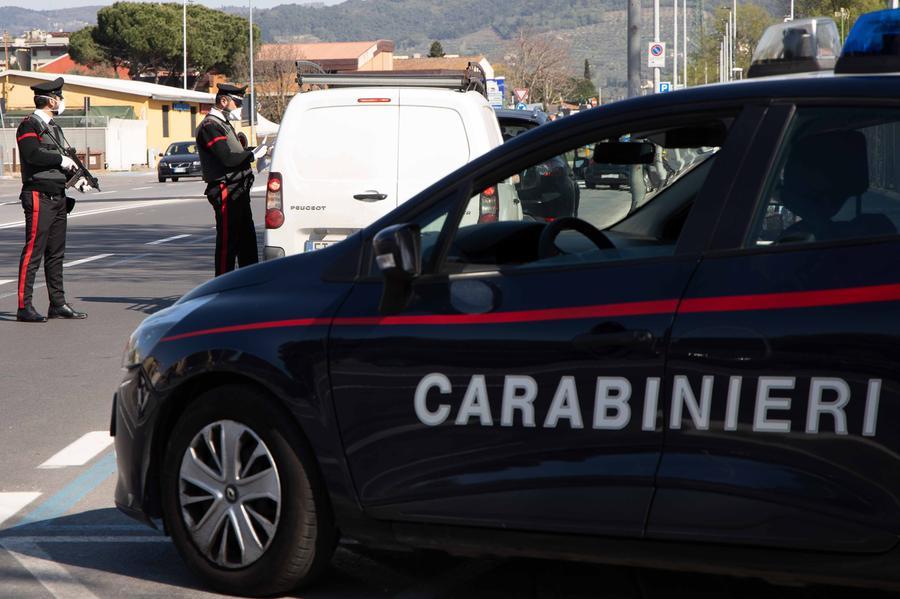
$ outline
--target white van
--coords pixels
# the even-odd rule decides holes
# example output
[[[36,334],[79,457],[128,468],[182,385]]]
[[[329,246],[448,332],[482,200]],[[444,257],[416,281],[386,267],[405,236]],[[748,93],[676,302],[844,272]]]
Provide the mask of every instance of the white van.
[[[391,86],[388,82],[384,87],[348,87],[313,91],[296,95],[286,110],[275,147],[267,189],[266,231],[264,257],[269,259],[317,249],[341,240],[371,223],[423,189],[478,156],[503,143],[495,112],[479,92],[436,88]],[[513,207],[499,206],[500,211],[519,208],[518,203]]]

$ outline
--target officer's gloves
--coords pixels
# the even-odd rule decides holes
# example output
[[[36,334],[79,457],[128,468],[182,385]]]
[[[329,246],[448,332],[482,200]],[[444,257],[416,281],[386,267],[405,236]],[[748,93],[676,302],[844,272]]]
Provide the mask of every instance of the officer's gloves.
[[[62,158],[60,166],[62,170],[66,171],[70,171],[75,170],[77,166],[74,160],[68,156],[62,154]]]
[[[85,177],[81,177],[74,183],[73,187],[82,193],[93,190],[93,187],[89,183]]]
[[[253,151],[254,160],[258,160],[262,158],[267,155],[268,151],[268,145],[263,144],[256,147]]]

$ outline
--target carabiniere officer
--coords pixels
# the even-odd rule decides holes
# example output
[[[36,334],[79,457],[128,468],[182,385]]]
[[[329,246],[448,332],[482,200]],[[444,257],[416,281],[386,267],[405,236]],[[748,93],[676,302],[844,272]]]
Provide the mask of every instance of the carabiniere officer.
[[[65,107],[62,93],[63,77],[53,81],[32,86],[36,110],[22,121],[17,130],[16,137],[21,161],[22,191],[20,197],[25,216],[25,244],[21,254],[18,276],[18,298],[17,321],[39,323],[51,318],[84,319],[88,314],[73,309],[66,300],[63,284],[63,264],[66,240],[67,214],[74,202],[66,197],[67,172],[72,173],[77,169],[75,161],[60,150],[66,144],[61,128],[53,121],[53,116],[62,114]],[[34,280],[42,258],[50,302],[47,317],[36,311],[32,304]],[[89,189],[82,181],[78,188],[81,192]]]
[[[258,251],[255,231],[250,204],[250,192],[254,179],[251,162],[262,157],[267,153],[267,146],[262,145],[254,150],[243,146],[231,122],[240,119],[240,110],[246,88],[219,83],[214,106],[199,125],[196,138],[204,180],[207,184],[206,195],[215,212],[216,230],[215,276],[234,270],[236,260],[240,267],[258,263]]]

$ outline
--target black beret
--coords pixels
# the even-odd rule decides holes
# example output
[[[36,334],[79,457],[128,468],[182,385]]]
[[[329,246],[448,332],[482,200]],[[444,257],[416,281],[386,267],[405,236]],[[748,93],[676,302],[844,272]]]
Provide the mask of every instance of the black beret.
[[[35,95],[53,95],[58,97],[62,97],[62,88],[64,84],[64,80],[61,76],[52,81],[45,82],[34,85],[30,87],[35,93]]]
[[[217,95],[226,94],[231,95],[242,96],[246,93],[247,86],[240,87],[233,85],[225,83],[221,83],[216,87],[218,88]]]

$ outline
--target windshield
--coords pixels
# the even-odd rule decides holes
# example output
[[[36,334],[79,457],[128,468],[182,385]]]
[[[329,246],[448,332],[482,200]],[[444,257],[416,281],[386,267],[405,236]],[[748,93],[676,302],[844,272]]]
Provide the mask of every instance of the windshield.
[[[167,156],[173,155],[192,154],[197,154],[196,144],[193,142],[182,142],[178,143],[174,143],[170,145],[166,152]]]

